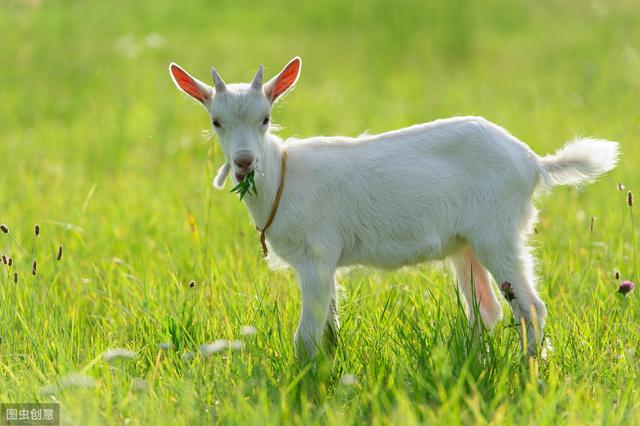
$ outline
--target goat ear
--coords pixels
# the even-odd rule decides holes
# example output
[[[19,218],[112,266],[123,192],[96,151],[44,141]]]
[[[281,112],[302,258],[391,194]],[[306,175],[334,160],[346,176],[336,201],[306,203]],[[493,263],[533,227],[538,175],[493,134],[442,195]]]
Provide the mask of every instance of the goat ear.
[[[172,62],[169,67],[170,74],[173,81],[180,90],[189,95],[203,104],[206,105],[210,102],[213,96],[213,89],[208,85],[194,78],[190,75],[178,65]]]
[[[299,57],[295,57],[289,62],[279,74],[264,85],[264,92],[270,102],[273,103],[282,95],[295,85],[300,74],[302,61]]]
[[[225,164],[219,168],[219,169],[213,181],[214,188],[221,189],[224,187],[225,180],[228,175],[230,170],[230,166],[229,164],[225,162]]]

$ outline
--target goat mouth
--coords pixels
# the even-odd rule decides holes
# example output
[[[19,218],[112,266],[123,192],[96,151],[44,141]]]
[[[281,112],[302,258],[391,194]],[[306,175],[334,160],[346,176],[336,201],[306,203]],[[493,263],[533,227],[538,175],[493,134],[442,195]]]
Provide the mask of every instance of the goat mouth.
[[[235,177],[238,182],[243,182],[246,177],[253,174],[253,170],[250,171],[245,173],[241,172],[235,172]]]

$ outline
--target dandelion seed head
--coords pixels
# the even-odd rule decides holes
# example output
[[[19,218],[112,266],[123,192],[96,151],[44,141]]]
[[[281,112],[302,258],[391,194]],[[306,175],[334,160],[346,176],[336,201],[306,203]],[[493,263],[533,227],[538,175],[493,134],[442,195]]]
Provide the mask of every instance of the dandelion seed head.
[[[85,388],[92,388],[96,386],[96,382],[94,378],[86,375],[73,373],[64,377],[59,380],[59,387],[62,389],[74,387]]]
[[[135,359],[136,353],[133,351],[123,348],[115,348],[106,350],[103,355],[103,360],[106,362],[111,362],[119,359],[123,359],[128,360]]]
[[[132,381],[132,386],[133,390],[139,392],[143,392],[147,391],[148,387],[148,381],[142,378],[134,378]]]
[[[243,341],[239,340],[233,340],[229,342],[229,347],[233,350],[240,350],[244,349],[245,345],[245,344]]]
[[[47,384],[47,385],[42,386],[40,390],[41,394],[48,396],[53,395],[57,393],[57,386],[51,384]]]
[[[357,383],[357,377],[351,374],[344,374],[341,379],[341,384],[349,386],[358,384]]]
[[[186,363],[191,361],[195,358],[195,354],[193,352],[189,351],[190,352],[186,352],[181,355],[181,360]]]
[[[554,348],[552,344],[551,339],[547,337],[548,338],[545,338],[541,349],[540,356],[541,358],[546,360],[554,350]]]
[[[227,350],[230,346],[229,340],[219,339],[212,343],[201,345],[200,350],[204,356],[209,356],[215,353],[218,353],[222,351]]]
[[[257,328],[253,326],[248,325],[244,325],[241,330],[241,334],[245,336],[251,336],[257,334]]]

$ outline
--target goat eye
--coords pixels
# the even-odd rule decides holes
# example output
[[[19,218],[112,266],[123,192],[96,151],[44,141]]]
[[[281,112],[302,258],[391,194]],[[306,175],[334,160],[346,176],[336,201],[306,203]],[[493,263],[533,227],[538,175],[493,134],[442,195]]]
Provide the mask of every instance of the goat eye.
[[[222,127],[220,123],[217,119],[214,119],[213,122],[214,127],[219,128],[221,128]]]
[[[265,125],[269,124],[270,118],[271,117],[267,116],[263,119],[262,124]]]

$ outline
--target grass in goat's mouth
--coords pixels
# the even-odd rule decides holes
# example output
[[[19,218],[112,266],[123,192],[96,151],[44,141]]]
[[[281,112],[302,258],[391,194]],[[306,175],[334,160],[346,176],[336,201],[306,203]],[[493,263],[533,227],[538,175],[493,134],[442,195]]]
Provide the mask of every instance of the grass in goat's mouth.
[[[253,171],[243,177],[245,178],[241,181],[234,187],[231,190],[232,193],[236,193],[240,195],[240,200],[242,200],[247,193],[253,192],[254,195],[257,195],[257,191],[255,182],[254,177],[254,173]]]

